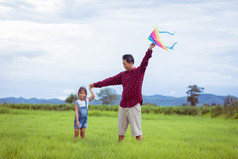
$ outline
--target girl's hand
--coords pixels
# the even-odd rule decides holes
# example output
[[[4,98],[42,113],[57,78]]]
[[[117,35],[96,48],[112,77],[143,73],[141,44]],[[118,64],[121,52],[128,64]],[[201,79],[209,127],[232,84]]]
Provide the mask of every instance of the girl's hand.
[[[89,97],[89,102],[91,102],[95,97],[95,95],[93,91],[92,90],[93,86],[94,88],[94,84],[90,84],[89,86],[89,90],[91,94],[91,97]]]
[[[89,84],[89,89],[92,89],[94,86],[93,82],[92,84]]]
[[[80,123],[78,121],[77,123],[76,121],[76,125],[78,128]]]

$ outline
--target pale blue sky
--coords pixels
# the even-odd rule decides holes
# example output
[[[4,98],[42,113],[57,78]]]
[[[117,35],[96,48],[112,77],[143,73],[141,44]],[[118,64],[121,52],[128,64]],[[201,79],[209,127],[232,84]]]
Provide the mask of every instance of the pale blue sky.
[[[47,0],[0,0],[0,98],[12,96],[16,97],[59,98],[63,99],[72,92],[76,92],[78,88],[114,75],[124,70],[121,58],[123,54],[130,53],[135,57],[135,66],[139,65],[150,43],[147,38],[157,25],[160,30],[175,31],[175,36],[162,36],[164,43],[169,45],[176,41],[175,51],[167,52],[158,47],[155,48],[145,75],[142,91],[144,95],[151,95],[158,94],[172,96],[186,96],[187,85],[196,84],[205,88],[204,92],[222,95],[233,95],[238,96],[238,24],[237,20],[238,14],[238,1],[234,0],[223,1],[219,0],[193,1],[184,0],[180,1],[170,1],[144,0],[130,1],[102,0],[98,1],[92,0]],[[113,86],[119,94],[123,91],[121,86]],[[99,91],[98,87],[95,91]]]

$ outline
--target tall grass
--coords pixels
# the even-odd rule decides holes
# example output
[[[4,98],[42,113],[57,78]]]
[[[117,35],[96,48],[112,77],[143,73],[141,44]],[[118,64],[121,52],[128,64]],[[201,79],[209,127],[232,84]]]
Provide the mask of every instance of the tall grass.
[[[142,106],[142,113],[149,114],[160,114],[173,115],[175,114],[180,115],[199,116],[208,115],[212,117],[223,116],[227,118],[238,119],[238,102],[233,102],[230,106],[226,107],[218,105],[219,106],[209,106],[205,105],[200,107],[186,106],[173,106],[165,107],[157,106],[159,107],[153,106]],[[74,110],[74,105],[72,104],[56,104],[52,105],[50,104],[8,104],[4,103],[6,104],[0,104],[0,108],[2,107],[6,108],[21,109],[42,110],[57,111]],[[113,111],[117,112],[118,110],[118,106],[114,105],[115,106],[99,105],[89,105],[89,110],[109,111]]]
[[[233,158],[237,158],[238,154],[238,120],[225,120],[218,118],[212,119],[199,116],[190,116],[172,115],[154,114],[146,113],[142,114],[142,119],[143,141],[138,143],[135,138],[131,137],[130,128],[128,128],[124,141],[118,144],[117,127],[117,112],[113,111],[107,111],[89,110],[88,127],[86,130],[86,140],[77,139],[73,141],[73,135],[74,131],[73,127],[74,111],[48,111],[15,109],[3,108],[0,115],[0,158],[22,158],[26,159],[30,158],[57,158],[61,159],[70,158],[88,158],[92,159],[96,158],[105,159],[110,158],[121,159],[125,158],[134,159],[132,158],[141,159],[170,159],[174,158],[179,159],[194,159],[207,158],[212,159]]]

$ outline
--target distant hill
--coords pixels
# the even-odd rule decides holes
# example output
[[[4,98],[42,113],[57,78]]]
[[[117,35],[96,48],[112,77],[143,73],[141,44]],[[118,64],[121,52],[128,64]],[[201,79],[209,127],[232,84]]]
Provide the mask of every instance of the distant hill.
[[[26,104],[24,103],[29,104],[62,104],[66,103],[62,100],[58,99],[41,99],[33,98],[27,99],[20,97],[21,98],[9,97],[7,98],[0,98],[0,104],[7,103],[14,103],[18,104],[22,103]]]
[[[180,106],[184,103],[187,103],[186,99],[188,98],[186,96],[182,97],[177,97],[158,95],[153,95],[151,96],[143,96],[143,102],[145,103],[149,103],[162,106]],[[35,98],[27,99],[20,97],[21,98],[10,97],[8,98],[0,98],[0,104],[7,103],[13,103],[20,104],[18,103],[35,104],[63,104],[65,103],[64,100],[56,99],[39,99]],[[201,94],[203,95],[199,96],[199,104],[197,105],[202,105],[203,103],[207,103],[211,104],[214,103],[223,105],[225,97],[227,96],[220,96],[212,94]],[[94,100],[89,104],[96,105],[101,104],[101,102],[96,100]],[[121,99],[121,95],[119,95],[119,98],[115,105],[119,105]],[[237,97],[234,98],[236,98],[238,99]]]
[[[147,103],[155,103],[157,105],[165,106],[182,105],[183,103],[187,103],[187,96],[181,97],[170,97],[158,95],[154,95],[156,96],[152,96],[154,98],[152,98],[149,96],[144,96],[144,102]],[[214,103],[223,105],[224,101],[224,98],[225,100],[226,96],[220,96],[212,94],[202,94],[202,95],[198,97],[199,101],[200,102],[196,105],[201,105],[205,103],[209,103],[210,104]]]
[[[162,106],[180,106],[185,103],[187,103],[187,96],[181,97],[164,96],[162,95],[154,95],[150,96],[143,96],[143,103],[149,103]],[[211,105],[213,103],[219,104],[223,105],[224,103],[224,99],[228,96],[220,96],[212,94],[201,94],[203,95],[199,96],[199,103],[197,105],[199,106],[205,103],[209,103]],[[121,95],[119,95],[119,99],[118,100],[115,104],[117,105],[119,104],[121,99]],[[101,103],[97,101],[97,104],[101,104]],[[236,98],[238,99],[237,97],[234,98]]]

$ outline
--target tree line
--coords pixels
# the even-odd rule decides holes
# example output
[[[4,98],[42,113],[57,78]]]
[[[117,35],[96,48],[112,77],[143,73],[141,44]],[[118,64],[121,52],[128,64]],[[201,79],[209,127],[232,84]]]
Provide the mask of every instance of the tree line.
[[[103,88],[105,89],[100,89],[100,93],[96,93],[98,98],[96,101],[97,103],[101,103],[103,105],[113,105],[118,101],[119,97],[115,90],[116,89],[108,88]],[[199,99],[198,97],[203,93],[204,89],[203,87],[200,87],[195,84],[194,85],[190,85],[187,87],[188,89],[187,93],[186,91],[187,97],[187,103],[182,104],[182,106],[195,106],[199,103]],[[231,96],[227,96],[224,101],[224,106],[227,108],[233,102],[237,101],[237,98]],[[66,103],[72,103],[78,99],[78,95],[74,94],[70,94],[65,100]],[[156,104],[148,103],[143,104],[146,105],[154,105]],[[212,106],[217,105],[216,103],[212,103]]]
[[[144,114],[155,114],[176,115],[183,115],[196,116],[200,116],[207,115],[211,117],[224,116],[225,118],[238,119],[238,101],[232,103],[227,107],[225,107],[220,105],[212,106],[208,106],[204,105],[200,107],[186,106],[170,106],[166,107],[156,106],[151,105],[147,106],[147,105],[142,107],[141,112]],[[13,113],[18,113],[11,110],[18,109],[36,110],[55,111],[74,111],[74,104],[53,104],[55,105],[47,104],[19,104],[3,103],[5,104],[0,104],[0,114]],[[98,111],[112,111],[117,112],[118,110],[118,105],[89,105],[89,115],[94,112],[94,116]]]

